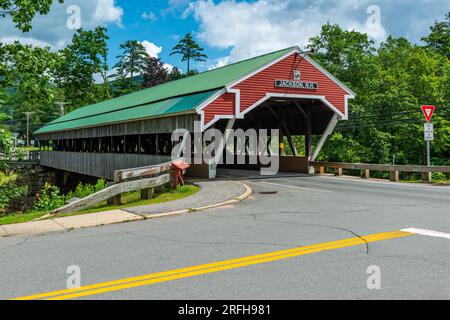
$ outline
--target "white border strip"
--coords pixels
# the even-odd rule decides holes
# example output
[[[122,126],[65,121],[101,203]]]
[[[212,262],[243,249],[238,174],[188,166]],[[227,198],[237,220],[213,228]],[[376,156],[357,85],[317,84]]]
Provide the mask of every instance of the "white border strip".
[[[402,229],[401,231],[415,234],[432,237],[449,239],[450,241],[450,234],[441,232],[423,229],[409,228],[405,229]]]

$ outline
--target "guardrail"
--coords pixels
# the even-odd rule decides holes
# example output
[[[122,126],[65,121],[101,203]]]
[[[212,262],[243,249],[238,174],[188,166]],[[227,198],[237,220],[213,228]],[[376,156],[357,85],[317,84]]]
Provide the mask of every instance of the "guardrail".
[[[30,161],[39,161],[40,159],[40,151],[38,150],[32,150],[34,151],[30,151],[29,150],[27,159]]]
[[[311,162],[310,166],[314,167],[316,172],[320,174],[324,174],[326,168],[333,168],[336,176],[343,176],[343,169],[350,170],[361,170],[361,178],[370,179],[370,171],[389,172],[389,179],[394,182],[399,182],[399,172],[418,173],[422,173],[422,181],[427,182],[431,182],[431,173],[439,172],[444,173],[450,173],[450,166],[431,166],[409,165],[392,165],[374,164],[352,163],[324,162]]]
[[[17,150],[14,150],[12,154],[7,156],[3,154],[0,153],[0,160],[22,162],[28,161],[35,162],[39,161],[40,157],[40,152],[39,150],[25,151],[20,151],[16,149]]]
[[[159,188],[163,189],[165,185],[171,182],[172,162],[159,165],[115,171],[114,175],[115,179],[112,185],[96,193],[81,199],[77,199],[57,209],[53,210],[50,214],[61,214],[81,211],[89,208],[98,203],[105,201],[112,205],[122,205],[121,196],[124,193],[141,190],[141,199],[146,200],[153,198],[155,188]]]

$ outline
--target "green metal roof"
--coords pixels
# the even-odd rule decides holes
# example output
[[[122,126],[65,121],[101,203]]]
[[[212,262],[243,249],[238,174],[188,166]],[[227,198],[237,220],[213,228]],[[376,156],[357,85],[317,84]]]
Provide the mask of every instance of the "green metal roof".
[[[124,109],[119,109],[115,111],[100,114],[93,116],[76,119],[65,122],[53,122],[35,132],[35,134],[40,134],[48,132],[62,131],[86,127],[94,127],[103,124],[123,122],[162,116],[169,114],[177,114],[193,110],[197,106],[211,97],[221,90],[219,89],[205,92],[161,101]]]
[[[70,130],[85,127],[98,126],[106,124],[145,118],[158,117],[193,110],[198,106],[227,85],[264,66],[290,52],[293,48],[282,50],[212,70],[193,76],[179,80],[170,82],[113,99],[105,101],[78,109],[55,120],[33,134],[41,134],[50,132]]]

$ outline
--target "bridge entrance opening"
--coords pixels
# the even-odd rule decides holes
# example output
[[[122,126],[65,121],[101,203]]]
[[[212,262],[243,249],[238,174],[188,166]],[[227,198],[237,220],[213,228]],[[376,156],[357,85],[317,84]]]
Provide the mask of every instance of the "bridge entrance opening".
[[[224,119],[216,123],[214,127],[222,132],[225,138],[227,129],[234,129],[229,137],[221,160],[217,166],[216,177],[234,177],[255,176],[259,175],[262,167],[268,167],[267,161],[262,162],[260,156],[264,149],[264,137],[260,136],[267,134],[267,141],[269,145],[266,155],[276,157],[279,165],[276,175],[283,175],[287,173],[306,174],[310,173],[309,161],[314,160],[325,140],[333,130],[337,122],[337,118],[334,111],[318,99],[278,98],[274,97],[267,100],[246,114],[243,119]],[[278,135],[275,142],[272,135]]]

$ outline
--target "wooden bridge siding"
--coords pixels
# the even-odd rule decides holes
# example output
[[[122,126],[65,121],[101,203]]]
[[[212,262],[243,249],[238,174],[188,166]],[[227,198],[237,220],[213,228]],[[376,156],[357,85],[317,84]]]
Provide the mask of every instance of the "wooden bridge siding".
[[[115,170],[121,170],[159,164],[171,161],[171,156],[134,154],[100,153],[57,152],[56,151],[41,151],[40,165],[85,175],[113,180]]]
[[[85,138],[91,138],[117,136],[127,135],[144,134],[171,133],[176,129],[186,129],[192,132],[194,131],[194,121],[200,121],[200,115],[196,114],[186,114],[169,117],[129,122],[108,125],[96,127],[77,129],[73,130],[56,132],[52,133],[37,135],[35,139],[42,140],[78,139]]]

